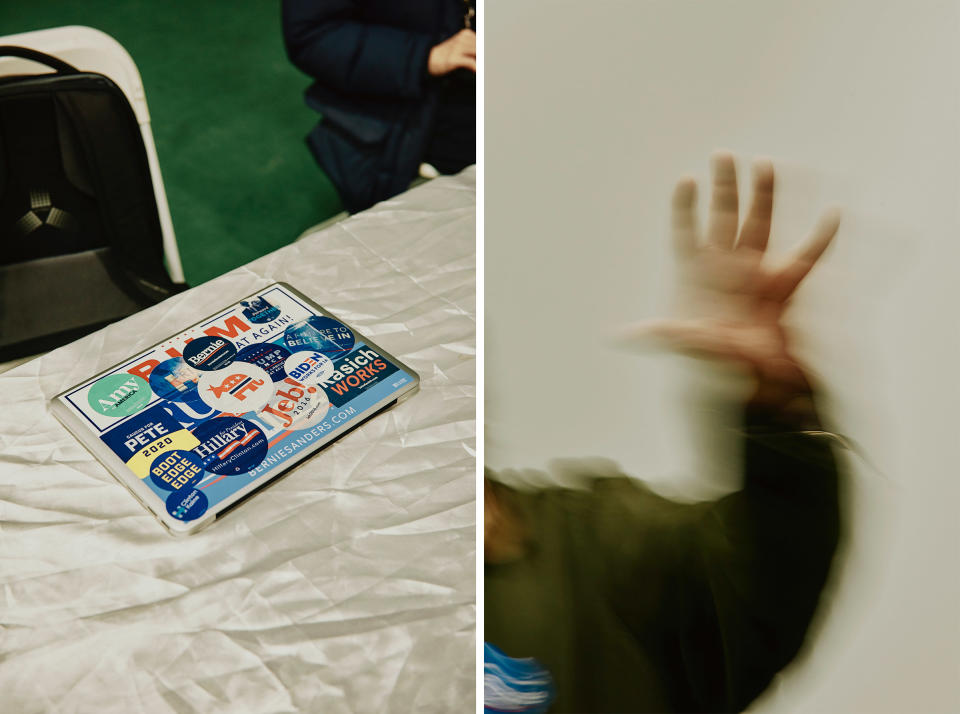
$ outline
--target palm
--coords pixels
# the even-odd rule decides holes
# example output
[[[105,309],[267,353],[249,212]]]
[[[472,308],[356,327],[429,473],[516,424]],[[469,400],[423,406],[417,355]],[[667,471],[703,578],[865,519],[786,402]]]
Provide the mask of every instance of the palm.
[[[768,162],[758,163],[754,169],[754,191],[752,204],[741,228],[739,224],[739,201],[734,160],[729,154],[720,154],[714,160],[714,177],[709,220],[705,242],[700,239],[696,218],[696,184],[688,179],[678,183],[673,200],[673,234],[681,271],[681,285],[676,318],[645,324],[640,332],[657,335],[675,348],[700,355],[743,363],[763,373],[772,373],[792,363],[780,317],[796,288],[829,244],[836,232],[839,220],[835,212],[828,213],[820,222],[803,250],[779,268],[770,267],[764,260],[770,229],[774,187],[773,168]]]

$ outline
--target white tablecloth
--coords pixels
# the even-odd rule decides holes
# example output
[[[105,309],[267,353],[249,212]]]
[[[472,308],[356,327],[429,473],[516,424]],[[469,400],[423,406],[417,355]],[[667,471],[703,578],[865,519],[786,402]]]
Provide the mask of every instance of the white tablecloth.
[[[465,712],[474,710],[475,572],[475,172],[471,169],[456,177],[438,179],[0,376],[0,712],[251,712]],[[420,372],[421,393],[348,435],[197,536],[173,539],[50,414],[47,400],[66,388],[275,280],[286,281]]]

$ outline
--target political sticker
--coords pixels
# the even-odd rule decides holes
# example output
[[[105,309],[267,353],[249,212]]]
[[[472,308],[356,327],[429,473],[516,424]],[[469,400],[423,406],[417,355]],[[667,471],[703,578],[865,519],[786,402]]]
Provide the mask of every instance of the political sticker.
[[[209,406],[220,411],[238,414],[259,410],[269,401],[273,393],[273,381],[270,376],[263,368],[247,362],[235,361],[227,367],[216,371],[202,373],[197,386],[200,399]]]
[[[199,443],[195,437],[165,409],[163,401],[140,413],[103,435],[100,439],[141,479],[149,476],[150,467],[158,456],[173,450],[191,450]]]
[[[308,350],[295,352],[287,358],[284,364],[284,370],[286,375],[304,384],[315,386],[329,379],[334,370],[334,361],[322,353],[315,350]]]
[[[243,314],[245,318],[254,323],[263,324],[271,321],[280,316],[280,309],[272,305],[264,297],[260,297],[245,301],[240,302],[244,307]]]
[[[191,429],[203,422],[220,414],[221,412],[206,405],[199,398],[197,394],[194,401],[187,403],[178,403],[166,400],[159,402],[157,406],[173,419],[184,429]]]
[[[176,357],[164,361],[152,369],[149,375],[150,386],[157,395],[170,401],[185,402],[194,401],[199,398],[197,387],[201,372],[188,365],[182,358]]]
[[[167,498],[165,503],[167,512],[176,519],[183,521],[189,521],[197,519],[207,511],[208,505],[208,500],[204,492],[192,487],[185,492],[181,490],[173,491]]]
[[[164,490],[173,491],[189,490],[198,484],[203,477],[204,471],[201,458],[195,453],[178,449],[167,452],[155,458],[150,468],[150,478],[155,485]]]
[[[286,378],[285,362],[290,355],[290,351],[281,345],[270,343],[263,343],[250,345],[241,349],[237,355],[236,360],[254,364],[266,370],[274,382],[278,382]]]
[[[332,374],[320,384],[325,390],[333,406],[342,406],[368,388],[399,371],[398,367],[370,347],[362,347],[335,361]]]
[[[152,397],[151,385],[146,380],[138,376],[125,373],[105,376],[91,386],[88,395],[88,403],[97,413],[110,417],[120,418],[134,414],[142,409],[148,404]]]
[[[286,344],[292,351],[310,349],[319,351],[329,357],[335,358],[351,350],[356,342],[351,330],[340,322],[325,316],[312,316],[288,327],[284,333],[284,340]]]
[[[268,446],[266,437],[258,426],[242,418],[225,416],[212,419],[199,425],[192,432],[200,444],[192,450],[200,457],[203,469],[219,475],[234,475],[247,472],[257,467],[265,458]]]
[[[221,336],[205,336],[193,340],[186,345],[183,350],[183,358],[185,362],[195,369],[203,371],[214,371],[228,366],[237,356],[238,352],[233,343]]]
[[[317,386],[308,386],[288,377],[278,385],[273,399],[263,409],[257,416],[268,424],[286,429],[299,430],[310,428],[321,422],[329,410],[330,402],[324,390]]]

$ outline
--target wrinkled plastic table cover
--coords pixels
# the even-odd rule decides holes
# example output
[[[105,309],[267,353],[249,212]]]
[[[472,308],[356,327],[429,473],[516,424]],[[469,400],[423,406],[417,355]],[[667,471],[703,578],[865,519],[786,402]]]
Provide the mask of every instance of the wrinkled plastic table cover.
[[[475,708],[475,172],[469,169],[457,177],[440,178],[0,376],[0,701],[5,712],[354,712],[462,712]],[[278,279],[288,282],[420,372],[421,393],[349,434],[203,532],[175,540],[50,414],[47,400],[69,386]]]

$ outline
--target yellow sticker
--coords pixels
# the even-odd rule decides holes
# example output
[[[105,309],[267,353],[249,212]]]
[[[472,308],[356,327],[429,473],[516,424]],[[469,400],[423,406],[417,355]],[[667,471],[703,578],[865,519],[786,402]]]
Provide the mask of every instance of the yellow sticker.
[[[199,440],[189,431],[184,428],[156,439],[137,451],[127,462],[128,466],[139,478],[143,479],[149,476],[151,466],[154,460],[159,454],[176,449],[189,451],[199,445]]]

